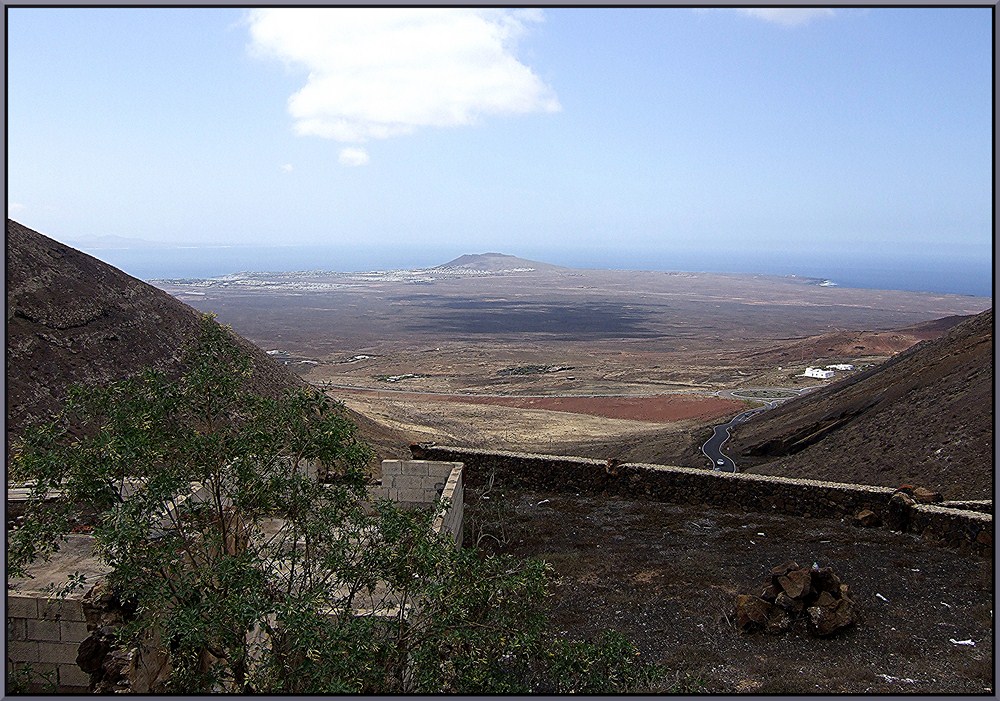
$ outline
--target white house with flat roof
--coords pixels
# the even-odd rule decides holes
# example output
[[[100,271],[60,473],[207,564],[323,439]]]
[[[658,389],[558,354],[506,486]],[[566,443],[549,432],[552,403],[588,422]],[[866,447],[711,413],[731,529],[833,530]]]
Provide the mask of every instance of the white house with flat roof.
[[[808,367],[803,374],[802,376],[820,379],[828,379],[834,376],[834,370],[827,370],[819,368]]]

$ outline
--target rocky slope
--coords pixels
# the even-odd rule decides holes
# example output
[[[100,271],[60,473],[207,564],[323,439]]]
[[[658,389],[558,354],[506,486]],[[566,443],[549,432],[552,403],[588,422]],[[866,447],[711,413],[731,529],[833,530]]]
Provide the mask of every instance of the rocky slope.
[[[923,341],[881,365],[766,412],[737,428],[727,450],[746,472],[893,486],[906,482],[939,490],[948,498],[992,498],[993,485],[993,309],[967,319],[936,340]]]
[[[6,246],[7,294],[7,404],[6,425],[9,439],[15,437],[32,421],[43,419],[60,405],[70,384],[111,382],[150,367],[170,373],[177,370],[183,346],[197,332],[200,313],[168,294],[90,256],[59,243],[8,218]],[[304,386],[304,382],[247,340],[238,339],[253,362],[252,389],[263,394],[274,394],[291,387]],[[379,447],[404,443],[360,417],[351,417],[359,419],[363,433]]]

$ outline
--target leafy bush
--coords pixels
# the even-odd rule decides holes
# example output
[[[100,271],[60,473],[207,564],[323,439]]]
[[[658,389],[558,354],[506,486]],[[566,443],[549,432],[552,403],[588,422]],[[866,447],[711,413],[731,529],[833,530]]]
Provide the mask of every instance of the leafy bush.
[[[277,399],[258,396],[243,389],[251,368],[226,329],[205,317],[199,338],[183,355],[184,374],[175,382],[154,371],[106,386],[74,389],[61,416],[28,432],[13,454],[9,478],[35,482],[24,522],[8,536],[8,573],[21,576],[34,559],[52,554],[82,505],[97,513],[92,531],[98,555],[111,569],[107,584],[135,613],[116,634],[119,648],[154,643],[164,650],[172,673],[157,691],[182,693],[225,692],[322,693],[631,691],[648,687],[657,669],[640,663],[633,647],[614,634],[594,643],[568,642],[546,634],[545,602],[550,571],[544,563],[456,550],[447,536],[434,533],[429,525],[447,504],[430,511],[411,511],[368,499],[366,466],[371,454],[338,404],[319,394],[300,390]],[[309,472],[319,462],[325,469],[325,482]],[[60,490],[62,499],[45,499],[51,490]]]

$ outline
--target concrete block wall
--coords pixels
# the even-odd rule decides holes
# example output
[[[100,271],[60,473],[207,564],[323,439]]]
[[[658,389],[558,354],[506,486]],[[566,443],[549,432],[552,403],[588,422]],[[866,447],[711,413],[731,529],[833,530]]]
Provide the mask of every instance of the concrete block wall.
[[[449,507],[433,524],[434,530],[450,532],[457,545],[461,547],[464,505],[463,463],[454,461],[414,460],[385,460],[381,462],[382,475],[381,484],[370,487],[369,491],[373,499],[388,499],[403,505],[419,507],[432,505],[437,498],[448,499]]]
[[[463,540],[464,514],[464,466],[460,463],[452,463],[454,466],[448,476],[441,495],[442,498],[448,500],[449,505],[445,512],[437,517],[431,528],[436,532],[445,532],[450,534],[457,547],[461,548]]]
[[[483,484],[493,473],[498,483],[580,493],[602,493],[745,511],[774,512],[809,518],[850,518],[862,509],[870,509],[885,518],[889,500],[896,490],[888,487],[851,484],[635,463],[622,464],[609,471],[605,462],[594,459],[436,446],[415,445],[411,447],[414,457],[465,463],[464,479],[471,485]],[[914,508],[909,529],[935,543],[942,543],[984,555],[992,555],[992,515],[923,505]]]
[[[55,690],[62,693],[87,693],[89,686],[89,676],[77,666],[76,659],[80,645],[89,634],[80,597],[56,598],[47,593],[21,590],[7,593],[7,623],[8,627],[7,670],[11,671],[29,665],[36,674],[32,680],[35,691],[45,692]],[[55,684],[55,689],[48,687],[48,680]]]

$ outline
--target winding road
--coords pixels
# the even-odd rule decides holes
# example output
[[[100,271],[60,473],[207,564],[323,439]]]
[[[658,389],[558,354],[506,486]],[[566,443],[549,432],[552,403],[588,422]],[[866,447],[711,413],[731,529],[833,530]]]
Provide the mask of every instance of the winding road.
[[[786,401],[818,388],[810,387],[801,389],[783,388],[749,388],[742,390],[722,390],[716,394],[721,397],[740,399],[750,399],[764,403],[764,405],[741,413],[726,423],[715,426],[711,437],[702,447],[702,453],[709,459],[711,469],[718,471],[737,472],[737,466],[734,460],[722,452],[722,447],[730,437],[730,430],[735,426],[748,420],[759,413],[777,406]],[[772,396],[756,396],[758,394],[767,394]],[[780,393],[785,396],[773,396]]]

